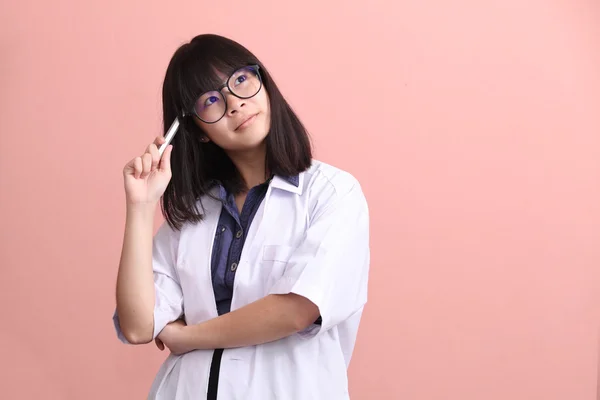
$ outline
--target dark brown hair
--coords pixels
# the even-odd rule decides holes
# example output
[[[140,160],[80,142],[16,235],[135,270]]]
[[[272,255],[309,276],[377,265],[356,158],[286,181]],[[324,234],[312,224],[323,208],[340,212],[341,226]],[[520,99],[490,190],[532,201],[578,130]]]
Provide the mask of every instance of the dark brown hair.
[[[181,122],[179,129],[172,142],[173,148],[171,159],[172,178],[163,195],[161,204],[163,213],[171,228],[179,230],[185,222],[201,222],[203,212],[200,197],[207,194],[216,181],[221,182],[229,192],[238,193],[246,188],[239,172],[223,149],[212,142],[204,143],[199,140],[204,134],[190,116],[184,116],[191,108],[199,95],[220,86],[222,81],[217,72],[227,76],[238,68],[249,65],[258,65],[264,87],[269,96],[271,115],[270,130],[266,138],[266,168],[272,175],[292,176],[306,170],[312,162],[312,150],[309,136],[305,128],[279,90],[265,66],[248,50],[237,42],[218,35],[206,34],[197,36],[176,50],[168,66],[163,86],[163,121],[165,133],[177,117]]]

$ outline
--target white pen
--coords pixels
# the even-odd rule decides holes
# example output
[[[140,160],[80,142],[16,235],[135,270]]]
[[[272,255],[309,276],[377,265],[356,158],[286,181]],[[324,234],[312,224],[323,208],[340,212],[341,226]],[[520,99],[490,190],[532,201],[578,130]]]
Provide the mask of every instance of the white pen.
[[[167,147],[171,142],[177,131],[180,123],[178,118],[176,118],[173,122],[166,134],[165,138],[165,142],[160,146],[159,151],[159,156],[162,157],[162,155]]]

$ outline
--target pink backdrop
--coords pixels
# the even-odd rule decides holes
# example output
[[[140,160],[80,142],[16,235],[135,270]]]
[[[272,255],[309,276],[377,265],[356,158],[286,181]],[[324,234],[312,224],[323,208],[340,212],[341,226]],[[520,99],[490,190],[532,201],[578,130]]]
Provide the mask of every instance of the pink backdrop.
[[[164,355],[151,346],[129,347],[118,343],[113,331],[114,286],[124,225],[124,198],[121,170],[160,130],[160,87],[166,66],[177,45],[199,33],[216,32],[243,42],[265,62],[315,138],[317,158],[353,172],[362,182],[372,211],[372,267],[370,297],[350,371],[352,399],[477,400],[582,400],[596,398],[599,359],[600,165],[600,3],[596,0],[516,0],[439,2],[372,0],[365,2],[332,1],[174,2],[155,1],[53,2],[26,0],[3,5],[0,15],[0,143],[2,307],[0,397],[8,399],[143,399]]]

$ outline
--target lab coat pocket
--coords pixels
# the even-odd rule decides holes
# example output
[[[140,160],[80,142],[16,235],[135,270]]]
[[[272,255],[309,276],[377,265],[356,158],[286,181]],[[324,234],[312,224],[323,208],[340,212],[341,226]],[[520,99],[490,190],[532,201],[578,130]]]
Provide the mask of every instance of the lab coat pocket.
[[[263,276],[267,288],[270,288],[278,279],[282,277],[285,271],[287,263],[291,256],[294,249],[292,246],[284,245],[264,245],[262,250],[261,273]]]

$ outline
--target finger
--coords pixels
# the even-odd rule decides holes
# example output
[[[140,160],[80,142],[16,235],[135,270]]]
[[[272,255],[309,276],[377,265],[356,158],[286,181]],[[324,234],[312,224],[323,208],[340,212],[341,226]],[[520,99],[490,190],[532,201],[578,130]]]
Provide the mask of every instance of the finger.
[[[157,147],[164,143],[166,139],[165,138],[164,136],[157,136],[153,142]]]
[[[143,166],[141,157],[136,157],[133,164],[134,172],[134,177],[138,180],[143,170]]]
[[[123,172],[125,176],[132,175],[134,174],[135,170],[135,158],[131,160],[124,166],[123,171]]]
[[[152,157],[151,171],[154,171],[158,166],[160,159],[160,157],[157,146],[157,145],[153,143],[149,145],[147,149],[147,153],[150,153]]]
[[[171,173],[171,157],[173,146],[174,145],[168,145],[163,154],[160,162],[160,166],[159,168],[161,171]]]
[[[145,153],[142,157],[143,170],[141,176],[141,178],[145,178],[149,175],[151,171],[152,159],[152,155],[149,153]]]

